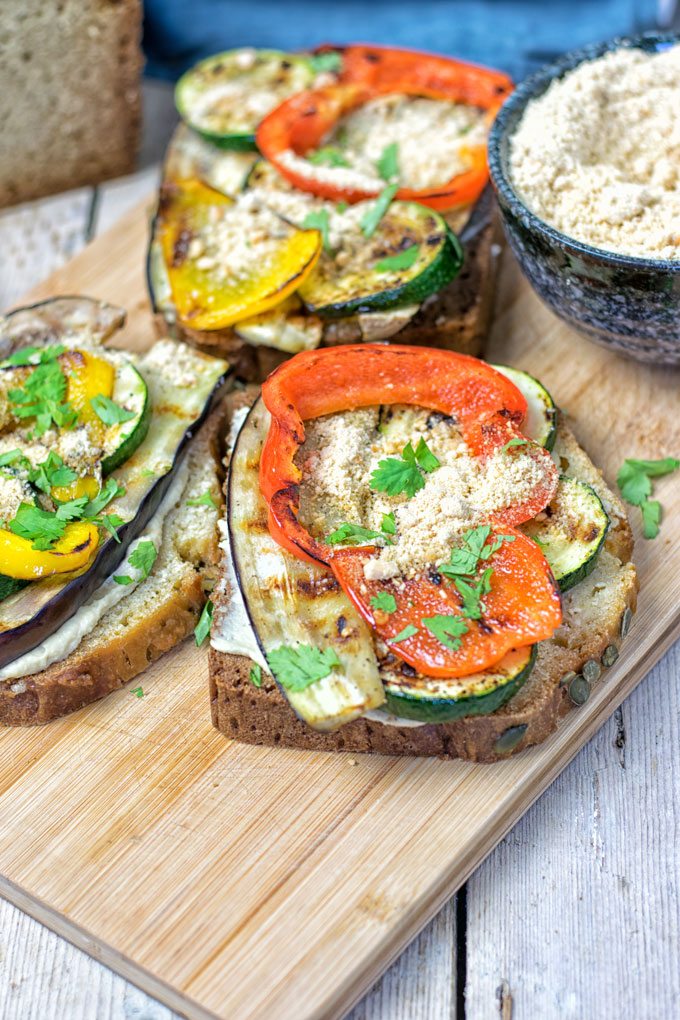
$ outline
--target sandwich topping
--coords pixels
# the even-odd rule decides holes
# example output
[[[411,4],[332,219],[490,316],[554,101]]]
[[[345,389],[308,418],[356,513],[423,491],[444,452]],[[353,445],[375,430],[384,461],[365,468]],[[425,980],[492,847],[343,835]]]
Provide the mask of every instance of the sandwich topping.
[[[561,621],[559,595],[540,548],[514,527],[542,510],[555,493],[558,475],[547,451],[528,442],[518,430],[526,414],[526,401],[510,381],[478,361],[448,352],[365,346],[304,354],[274,372],[263,388],[263,398],[273,418],[261,459],[261,487],[269,505],[271,534],[294,555],[326,563],[355,607],[380,638],[404,660],[428,676],[464,676],[494,664],[513,649],[550,636]],[[380,431],[380,410],[373,401],[388,393],[396,402],[386,408],[385,431]],[[303,444],[305,419],[318,419],[321,409],[331,414],[310,426],[310,448]],[[349,416],[357,416],[349,428],[349,450],[340,441]],[[423,436],[433,412],[431,446]],[[403,395],[412,406],[399,407]],[[348,404],[356,410],[340,414]]]

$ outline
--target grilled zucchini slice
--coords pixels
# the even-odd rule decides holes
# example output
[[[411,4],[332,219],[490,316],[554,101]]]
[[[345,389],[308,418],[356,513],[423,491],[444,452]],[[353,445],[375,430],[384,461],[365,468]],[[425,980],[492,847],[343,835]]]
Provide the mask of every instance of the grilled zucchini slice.
[[[527,399],[528,407],[528,413],[523,429],[524,434],[537,443],[550,451],[553,449],[557,432],[557,410],[551,395],[539,381],[525,371],[502,365],[491,366],[503,374],[513,382]]]
[[[261,120],[287,97],[310,86],[315,75],[309,58],[273,50],[242,48],[217,54],[200,62],[182,76],[176,85],[175,98],[178,113],[187,124],[210,142],[225,149],[248,150],[256,151],[255,132]]]

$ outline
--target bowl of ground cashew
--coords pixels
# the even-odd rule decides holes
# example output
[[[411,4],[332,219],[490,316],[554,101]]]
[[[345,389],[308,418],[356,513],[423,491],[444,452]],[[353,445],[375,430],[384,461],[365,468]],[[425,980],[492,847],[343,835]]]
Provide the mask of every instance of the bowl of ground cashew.
[[[523,82],[505,103],[494,124],[489,141],[489,165],[510,244],[523,271],[540,297],[578,332],[625,355],[657,364],[680,365],[680,35],[649,34],[586,47],[568,54]]]

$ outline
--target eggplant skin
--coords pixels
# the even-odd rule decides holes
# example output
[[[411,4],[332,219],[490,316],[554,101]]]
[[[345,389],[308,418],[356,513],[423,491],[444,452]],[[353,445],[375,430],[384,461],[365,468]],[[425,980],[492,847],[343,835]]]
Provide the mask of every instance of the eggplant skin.
[[[63,342],[67,335],[70,343],[77,345],[78,335],[103,343],[123,326],[126,320],[126,310],[93,298],[81,296],[66,296],[46,300],[16,309],[0,319],[0,358],[6,358],[16,350],[28,346],[47,346]]]
[[[77,612],[80,606],[93,595],[104,579],[113,573],[121,562],[130,543],[142,532],[157,510],[173,480],[175,470],[183,457],[190,441],[200,428],[224,392],[230,373],[226,363],[195,351],[196,359],[211,363],[210,388],[196,417],[188,421],[174,450],[170,469],[155,482],[142,497],[132,519],[118,530],[119,543],[110,538],[100,546],[92,566],[85,572],[57,588],[46,601],[36,600],[37,610],[17,624],[6,623],[0,633],[0,668],[33,649]],[[77,346],[78,334],[103,342],[124,324],[125,312],[120,308],[89,298],[67,297],[55,299],[17,310],[0,321],[0,343],[6,343],[8,355],[23,346],[39,346],[63,342]],[[30,585],[10,598],[24,598],[35,586]]]

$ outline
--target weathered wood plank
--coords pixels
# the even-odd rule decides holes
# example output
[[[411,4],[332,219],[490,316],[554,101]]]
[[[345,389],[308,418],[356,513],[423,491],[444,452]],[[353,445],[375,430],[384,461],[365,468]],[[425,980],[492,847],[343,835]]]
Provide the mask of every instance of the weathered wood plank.
[[[477,871],[468,883],[468,945],[467,1020],[480,1020],[499,1015],[498,989],[506,982],[505,999],[513,997],[513,1020],[581,1020],[588,1017],[633,1017],[649,1020],[680,1015],[680,807],[676,794],[680,784],[680,647],[674,647]]]
[[[2,266],[0,277],[0,310],[4,310],[18,301],[24,293],[73,256],[87,243],[89,223],[94,193],[92,188],[84,188],[9,209],[0,214],[0,246]]]

